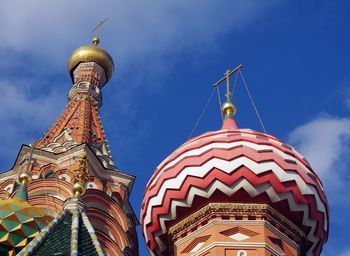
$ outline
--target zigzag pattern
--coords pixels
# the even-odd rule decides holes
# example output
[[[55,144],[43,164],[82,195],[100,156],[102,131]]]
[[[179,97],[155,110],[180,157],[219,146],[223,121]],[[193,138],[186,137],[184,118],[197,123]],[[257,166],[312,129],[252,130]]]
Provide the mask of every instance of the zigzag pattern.
[[[162,240],[167,231],[167,222],[176,220],[178,207],[186,207],[181,210],[191,214],[191,206],[195,205],[195,198],[200,197],[209,199],[215,191],[220,191],[234,202],[238,200],[234,195],[240,190],[244,190],[251,198],[250,202],[275,204],[284,200],[288,203],[287,217],[302,228],[307,233],[306,238],[311,244],[307,250],[307,255],[319,255],[328,234],[328,206],[321,182],[304,158],[291,147],[271,136],[248,130],[228,129],[204,134],[185,143],[159,165],[146,187],[141,214],[142,229],[147,244],[150,250],[157,255],[161,255],[167,250],[166,241]],[[302,213],[302,218],[297,220],[294,213]],[[257,195],[261,201],[256,200]]]

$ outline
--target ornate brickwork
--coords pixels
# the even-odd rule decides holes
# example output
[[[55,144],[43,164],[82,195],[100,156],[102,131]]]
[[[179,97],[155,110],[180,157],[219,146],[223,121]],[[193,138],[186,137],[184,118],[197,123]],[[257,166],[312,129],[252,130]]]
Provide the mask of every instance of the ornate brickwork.
[[[184,219],[178,222],[174,225],[169,228],[168,234],[172,236],[179,236],[189,228],[192,228],[200,223],[205,221],[213,216],[227,216],[232,217],[239,216],[246,219],[249,219],[250,216],[253,217],[259,216],[260,220],[261,219],[267,220],[278,228],[285,232],[289,236],[293,236],[297,241],[301,237],[305,236],[304,232],[284,216],[270,206],[266,204],[260,204],[226,203],[210,203],[205,206]]]
[[[130,204],[129,197],[135,178],[117,169],[112,159],[99,115],[99,108],[102,104],[101,89],[111,77],[114,69],[113,61],[107,52],[95,45],[90,46],[84,46],[76,50],[69,61],[68,67],[74,83],[68,95],[68,104],[64,111],[53,125],[43,137],[34,143],[33,147],[23,146],[20,151],[12,169],[4,173],[0,173],[0,197],[5,198],[12,197],[17,190],[17,181],[20,173],[28,172],[34,180],[28,185],[29,205],[45,208],[47,213],[53,216],[61,213],[65,202],[73,197],[72,187],[80,188],[81,190],[75,197],[79,196],[83,190],[82,185],[85,185],[85,194],[80,198],[86,206],[83,218],[87,232],[97,237],[98,243],[107,255],[137,255],[138,246],[135,228],[138,223]],[[76,255],[79,250],[79,242],[73,235],[72,246]],[[78,218],[73,214],[71,219],[76,227]],[[92,236],[92,241],[97,244]]]

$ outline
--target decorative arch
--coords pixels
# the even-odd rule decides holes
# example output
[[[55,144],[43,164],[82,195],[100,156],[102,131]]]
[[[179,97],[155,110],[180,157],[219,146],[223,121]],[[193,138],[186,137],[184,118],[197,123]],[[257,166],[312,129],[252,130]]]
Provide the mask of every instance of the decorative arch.
[[[65,201],[73,196],[72,189],[72,185],[69,183],[59,179],[53,178],[49,179],[40,179],[34,180],[28,185],[28,189],[29,201],[31,205],[43,208],[47,208],[56,212],[60,212]]]
[[[4,190],[0,191],[0,200],[5,200],[9,198],[9,193],[8,195],[7,191],[2,191]]]
[[[52,216],[56,216],[59,212],[61,212],[64,201],[61,200],[50,195],[46,196],[31,196],[28,200],[29,204],[32,206],[40,208],[45,209],[48,214]]]
[[[100,230],[101,226],[108,231],[108,235],[112,237],[114,241],[118,244],[120,248],[124,248],[128,246],[129,244],[125,232],[119,223],[112,217],[109,214],[102,211],[98,209],[91,207],[87,209],[87,215],[92,225],[96,230]]]
[[[9,179],[3,182],[0,186],[0,191],[6,191],[7,195],[9,195],[14,191],[14,187],[16,182],[16,180],[12,178],[10,179]]]
[[[95,233],[99,241],[104,252],[106,252],[107,255],[124,256],[123,252],[120,249],[116,243],[108,236],[102,232],[98,230],[95,230]]]
[[[58,171],[59,168],[58,165],[51,163],[48,164],[44,166],[39,169],[39,177],[51,178],[55,177],[55,172]]]
[[[88,177],[89,181],[87,182],[86,187],[88,189],[97,189],[102,191],[103,189],[103,185],[101,181],[95,177],[93,176]]]
[[[243,250],[239,250],[237,253],[237,256],[248,256],[248,255],[247,251]]]
[[[129,229],[129,225],[127,217],[125,213],[121,207],[115,200],[104,193],[102,191],[94,189],[88,189],[82,198],[85,203],[86,203],[87,207],[94,207],[100,209],[100,210],[105,212],[110,215],[122,226],[123,230],[127,230]]]
[[[70,171],[66,169],[61,169],[57,171],[56,170],[55,177],[56,178],[57,178],[70,183],[73,183],[74,177],[73,173]]]

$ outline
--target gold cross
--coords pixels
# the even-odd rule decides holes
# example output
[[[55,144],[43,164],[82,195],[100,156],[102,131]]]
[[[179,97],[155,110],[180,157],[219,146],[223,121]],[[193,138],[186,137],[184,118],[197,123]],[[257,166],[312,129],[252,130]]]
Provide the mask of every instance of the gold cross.
[[[108,19],[107,17],[106,19],[105,19],[97,24],[95,28],[91,31],[92,33],[96,31],[96,37],[100,36],[99,35],[100,30],[102,26]]]
[[[227,102],[231,102],[231,98],[232,94],[230,87],[230,76],[240,70],[243,66],[241,63],[240,65],[235,68],[236,69],[231,70],[227,70],[223,77],[213,85],[215,87],[220,86],[218,85],[226,79],[226,92],[225,97],[226,95]]]

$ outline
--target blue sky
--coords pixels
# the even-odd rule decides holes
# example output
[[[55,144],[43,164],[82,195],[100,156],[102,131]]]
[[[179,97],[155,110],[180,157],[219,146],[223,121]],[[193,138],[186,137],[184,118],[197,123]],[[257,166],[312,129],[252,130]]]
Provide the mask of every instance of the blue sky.
[[[346,1],[301,0],[289,1],[278,0],[214,1],[198,0],[190,1],[92,1],[88,0],[51,2],[42,0],[24,1],[0,1],[0,121],[1,127],[0,170],[6,170],[11,167],[22,143],[28,144],[40,137],[63,110],[66,104],[66,96],[71,84],[66,67],[66,63],[72,51],[81,45],[90,43],[91,30],[100,19],[109,18],[101,33],[101,46],[108,50],[115,60],[116,70],[112,79],[103,90],[102,120],[115,162],[120,169],[137,177],[131,200],[135,213],[139,212],[144,187],[157,165],[169,154],[187,139],[211,91],[211,84],[220,78],[226,70],[242,63],[244,67],[243,72],[268,132],[273,135],[292,144],[306,156],[323,180],[331,208],[330,237],[322,255],[350,255],[348,227],[350,227],[350,200],[347,194],[350,181],[348,174],[350,167],[350,75],[349,71],[350,43],[350,3]],[[244,88],[239,81],[234,97],[238,108],[237,122],[240,128],[250,128],[262,131]],[[215,94],[193,135],[198,135],[206,131],[218,129],[221,124],[218,100]],[[140,235],[140,255],[148,255]]]

